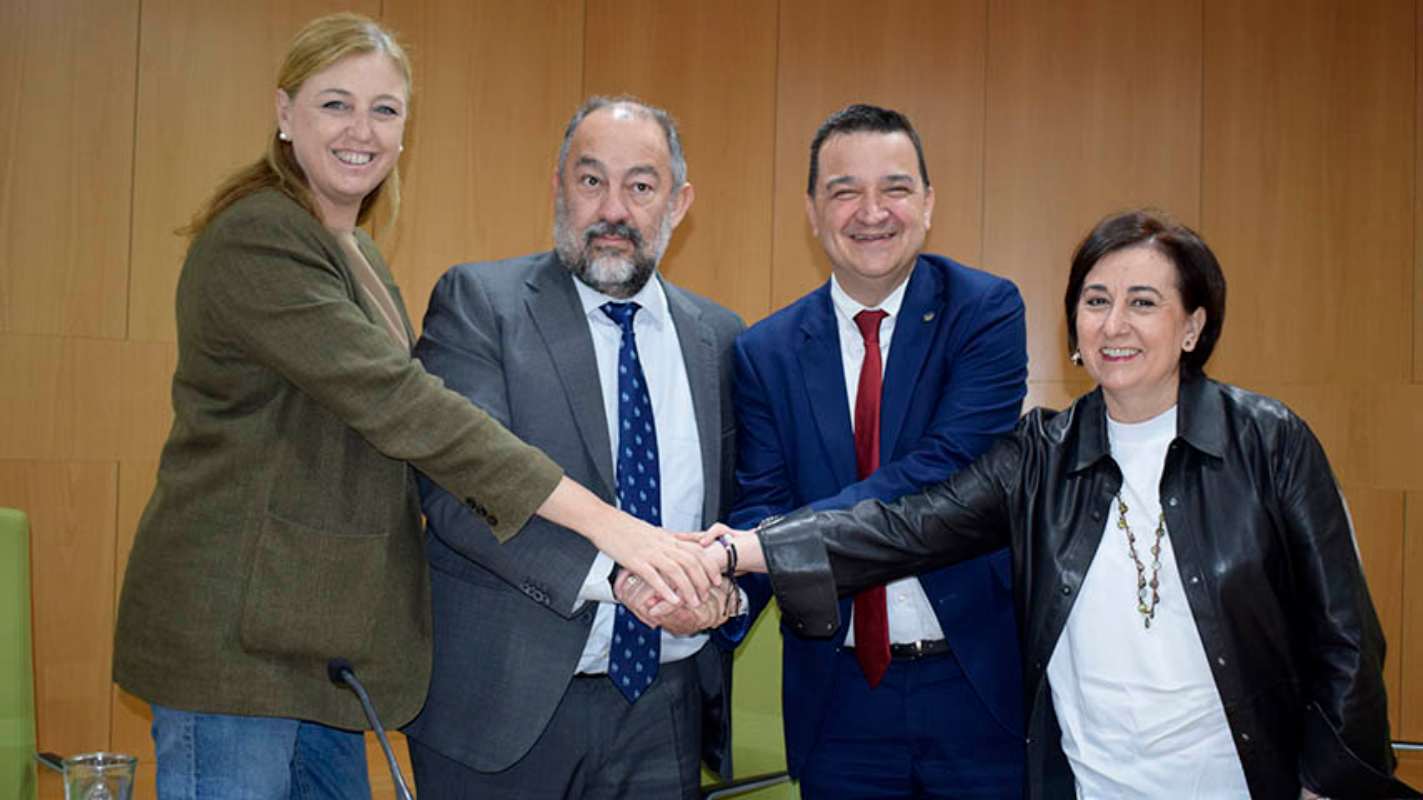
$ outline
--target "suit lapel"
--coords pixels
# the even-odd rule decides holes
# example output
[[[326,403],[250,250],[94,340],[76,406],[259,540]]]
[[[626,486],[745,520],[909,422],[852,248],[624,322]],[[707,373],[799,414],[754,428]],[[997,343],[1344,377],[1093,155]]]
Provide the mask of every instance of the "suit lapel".
[[[698,432],[702,460],[704,493],[703,524],[708,525],[717,520],[721,506],[721,394],[714,333],[701,319],[701,311],[678,289],[662,280],[671,318],[676,330],[688,380]]]
[[[551,252],[535,269],[527,281],[526,308],[546,347],[588,454],[603,484],[602,491],[589,487],[606,499],[614,496],[615,479],[606,416],[602,400],[602,388],[597,369],[597,362],[586,318],[570,275]]]
[[[803,338],[799,352],[808,399],[816,425],[827,454],[828,463],[839,486],[845,486],[856,481],[854,439],[838,333],[828,283],[818,290],[814,301],[808,305],[801,327]]]
[[[895,458],[896,444],[937,326],[943,323],[947,299],[934,271],[921,265],[916,267],[909,281],[892,336],[882,392],[880,463],[888,463]]]

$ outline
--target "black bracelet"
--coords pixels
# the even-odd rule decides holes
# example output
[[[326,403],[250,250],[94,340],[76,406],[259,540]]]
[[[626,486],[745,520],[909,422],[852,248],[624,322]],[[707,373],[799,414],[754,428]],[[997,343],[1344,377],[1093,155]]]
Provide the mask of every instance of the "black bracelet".
[[[729,579],[734,579],[736,576],[736,569],[738,562],[738,553],[735,543],[728,539],[725,535],[717,536],[717,541],[725,548],[727,555],[727,564],[723,576]]]

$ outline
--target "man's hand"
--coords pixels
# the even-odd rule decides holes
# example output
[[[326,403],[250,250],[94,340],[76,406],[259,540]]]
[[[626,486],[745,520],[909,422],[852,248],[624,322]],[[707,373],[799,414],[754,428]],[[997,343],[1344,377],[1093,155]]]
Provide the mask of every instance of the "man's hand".
[[[667,603],[651,585],[633,573],[623,570],[614,583],[614,596],[647,625],[655,628],[659,627],[674,635],[685,636],[720,626],[727,620],[736,603],[738,589],[733,581],[726,581],[711,590],[702,604],[695,608]]]

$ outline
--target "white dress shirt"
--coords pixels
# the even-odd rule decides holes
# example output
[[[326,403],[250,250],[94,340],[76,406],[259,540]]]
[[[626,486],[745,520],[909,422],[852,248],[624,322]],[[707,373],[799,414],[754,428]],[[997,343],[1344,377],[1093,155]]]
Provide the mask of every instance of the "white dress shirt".
[[[701,531],[705,495],[700,441],[686,369],[678,336],[660,280],[655,276],[629,300],[642,306],[633,319],[634,334],[655,420],[660,473],[662,527],[670,531]],[[625,302],[600,293],[574,278],[593,342],[608,428],[612,463],[616,465],[619,444],[618,363],[622,329],[600,309],[607,302]],[[600,604],[576,672],[585,674],[606,673],[616,604],[609,581],[614,561],[599,551],[575,603],[575,610],[590,601]],[[698,652],[707,640],[706,634],[683,637],[662,632],[661,663],[680,660]]]
[[[1062,745],[1076,779],[1077,798],[1181,798],[1185,800],[1249,800],[1249,790],[1200,637],[1183,590],[1171,542],[1172,536],[1191,536],[1192,532],[1167,530],[1161,541],[1158,601],[1149,630],[1137,608],[1137,574],[1114,500],[1110,501],[1105,530],[1047,669],[1054,705],[1062,730]],[[1148,581],[1152,572],[1152,548],[1161,511],[1159,487],[1169,443],[1176,437],[1176,407],[1143,423],[1125,424],[1108,419],[1109,448],[1125,479],[1120,495],[1128,507],[1126,518]]]
[[[910,643],[922,640],[941,640],[945,637],[931,603],[917,578],[909,577],[886,584],[886,603],[888,615],[889,639],[891,643]],[[832,274],[830,293],[836,317],[850,418],[853,424],[860,372],[866,353],[864,338],[854,319],[856,314],[870,307],[861,305],[847,294]],[[907,278],[874,309],[884,310],[888,315],[880,323],[879,341],[882,373],[887,366],[891,341],[908,282]],[[853,610],[845,645],[854,646]]]

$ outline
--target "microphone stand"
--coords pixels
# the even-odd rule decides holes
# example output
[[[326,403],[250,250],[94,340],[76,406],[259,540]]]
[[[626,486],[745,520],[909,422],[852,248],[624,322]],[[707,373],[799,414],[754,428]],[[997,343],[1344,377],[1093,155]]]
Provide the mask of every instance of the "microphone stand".
[[[349,661],[343,658],[335,658],[328,661],[327,672],[329,679],[338,686],[347,686],[357,695],[366,716],[382,748],[395,784],[397,800],[414,800],[406,784],[384,729],[366,691],[355,675],[353,667]]]

